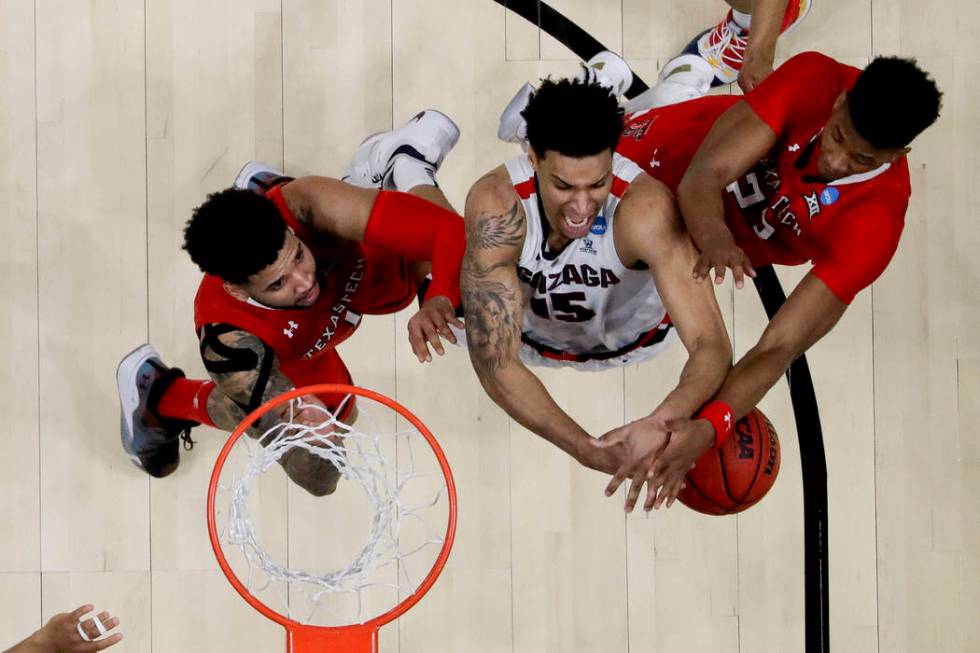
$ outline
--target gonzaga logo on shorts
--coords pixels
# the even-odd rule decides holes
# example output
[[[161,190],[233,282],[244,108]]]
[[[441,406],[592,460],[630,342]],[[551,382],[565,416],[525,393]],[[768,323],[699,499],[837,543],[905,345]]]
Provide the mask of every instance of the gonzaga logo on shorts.
[[[607,221],[603,215],[596,216],[596,218],[590,230],[591,233],[597,235],[603,235],[607,230]]]

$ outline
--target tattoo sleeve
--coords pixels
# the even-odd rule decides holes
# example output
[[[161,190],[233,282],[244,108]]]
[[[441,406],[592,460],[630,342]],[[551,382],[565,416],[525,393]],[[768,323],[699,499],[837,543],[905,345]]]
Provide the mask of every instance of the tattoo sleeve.
[[[292,382],[280,372],[273,350],[255,335],[228,325],[212,324],[201,328],[201,352],[205,365],[216,384],[216,391],[211,393],[208,402],[209,415],[217,426],[231,430],[250,412],[263,403],[292,388]],[[340,472],[330,461],[302,448],[295,448],[286,452],[278,461],[291,480],[315,496],[323,496],[334,491],[340,478]],[[259,438],[282,420],[283,414],[277,411],[271,411],[264,414],[247,432],[253,438]],[[269,443],[259,440],[264,447]]]
[[[475,369],[481,375],[492,375],[508,359],[516,357],[520,341],[522,310],[522,300],[512,253],[522,245],[524,236],[524,220],[519,211],[520,204],[516,202],[504,215],[480,215],[467,219],[467,244],[461,272],[461,288],[469,353]]]
[[[274,351],[255,335],[228,325],[216,324],[204,326],[201,331],[201,354],[206,368],[215,382],[220,393],[230,401],[209,401],[209,415],[216,424],[222,426],[239,422],[244,416],[270,399],[292,388],[292,382],[279,371]],[[278,416],[268,412],[257,425],[263,431],[278,421]]]

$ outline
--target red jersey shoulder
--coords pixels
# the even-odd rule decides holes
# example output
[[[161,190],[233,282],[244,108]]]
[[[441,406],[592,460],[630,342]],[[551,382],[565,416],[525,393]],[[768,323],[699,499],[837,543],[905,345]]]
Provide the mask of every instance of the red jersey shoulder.
[[[903,231],[909,196],[908,176],[903,159],[873,180],[851,185],[829,186],[821,192],[821,201],[832,201],[837,211],[829,211],[822,237],[825,242],[814,258],[813,273],[820,278],[841,301],[849,304],[856,294],[876,280],[886,268],[896,251]]]
[[[829,116],[834,104],[841,93],[850,89],[861,72],[857,69],[815,52],[806,52],[792,57],[779,67],[756,88],[745,96],[745,100],[753,110],[773,131],[778,137],[796,127],[824,123]]]

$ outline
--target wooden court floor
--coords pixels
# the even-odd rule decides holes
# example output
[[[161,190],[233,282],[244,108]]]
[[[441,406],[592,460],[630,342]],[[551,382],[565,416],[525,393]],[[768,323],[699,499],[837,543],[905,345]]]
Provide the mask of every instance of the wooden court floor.
[[[280,651],[284,636],[236,596],[218,571],[205,536],[204,501],[210,467],[224,437],[203,429],[175,476],[150,481],[120,451],[114,369],[119,357],[143,341],[153,342],[169,363],[202,375],[192,324],[192,298],[200,275],[179,247],[182,225],[205,194],[228,185],[242,162],[258,157],[292,173],[338,175],[362,136],[400,124],[421,108],[437,107],[455,118],[464,135],[440,174],[441,185],[458,208],[471,181],[516,152],[494,138],[498,113],[523,81],[575,71],[576,60],[563,46],[489,0],[94,0],[90,2],[0,0],[0,294],[6,307],[0,323],[0,413],[6,417],[6,446],[0,458],[0,649],[25,636],[51,615],[90,601],[121,616],[125,640],[113,652]],[[779,58],[811,48],[861,66],[877,53],[916,56],[946,92],[942,119],[915,142],[910,157],[913,197],[900,250],[883,278],[856,299],[838,328],[808,354],[821,410],[829,473],[832,646],[834,651],[963,652],[980,650],[980,453],[980,262],[979,56],[980,10],[968,1],[816,0],[811,16],[780,46]],[[511,422],[484,396],[462,351],[420,367],[404,338],[408,313],[370,319],[341,350],[359,384],[393,395],[426,421],[446,448],[460,488],[460,521],[456,547],[441,581],[419,606],[381,635],[383,652],[800,652],[803,643],[802,502],[798,448],[785,384],[778,385],[761,404],[781,433],[784,448],[781,478],[763,503],[738,518],[708,518],[683,509],[625,517],[619,500],[603,498],[604,481]],[[551,4],[625,57],[650,82],[665,59],[724,12],[722,0],[555,0]],[[560,403],[596,435],[652,409],[675,378],[684,356],[677,346],[662,358],[634,368],[597,374],[540,373]],[[766,322],[754,291],[718,291],[738,355],[751,346]],[[796,283],[802,269],[779,270],[784,286]]]

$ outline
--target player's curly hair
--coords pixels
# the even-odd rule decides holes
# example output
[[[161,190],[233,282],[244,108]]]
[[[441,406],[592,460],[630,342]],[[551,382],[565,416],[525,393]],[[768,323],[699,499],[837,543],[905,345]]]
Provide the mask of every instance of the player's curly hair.
[[[848,112],[856,130],[870,145],[882,149],[892,149],[906,146],[920,133],[934,122],[938,117],[941,106],[941,93],[929,75],[919,68],[915,60],[896,57],[877,57],[862,71],[848,96]]]
[[[208,196],[205,202],[195,209],[184,230],[184,249],[203,272],[215,275],[230,283],[243,283],[250,277],[275,261],[285,241],[286,226],[275,204],[271,199],[247,190],[227,189]]]
[[[563,79],[556,81],[545,78],[521,114],[527,123],[527,136],[531,147],[540,158],[544,158],[549,150],[568,156],[578,158],[595,155],[607,150],[615,150],[623,128],[623,110],[610,90],[596,83],[590,83],[580,80]]]

